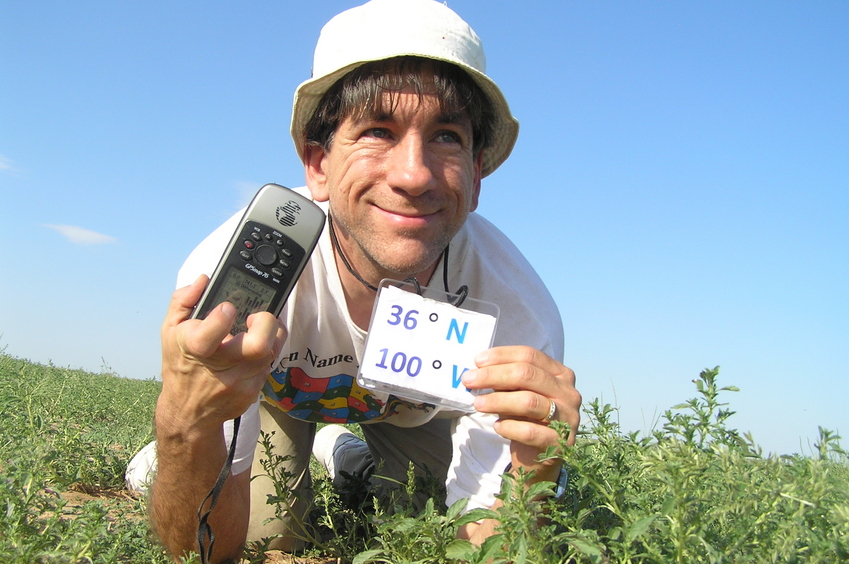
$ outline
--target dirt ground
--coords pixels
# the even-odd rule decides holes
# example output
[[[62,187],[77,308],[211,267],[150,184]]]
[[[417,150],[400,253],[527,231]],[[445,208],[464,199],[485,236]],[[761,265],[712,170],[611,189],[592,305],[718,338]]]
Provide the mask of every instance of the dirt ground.
[[[266,555],[265,564],[337,564],[341,561],[337,559],[332,559],[310,558],[294,556],[290,554],[286,554],[275,551],[269,551]]]
[[[108,515],[113,521],[119,517],[126,519],[129,514],[121,510],[121,502],[130,502],[135,499],[133,494],[126,490],[118,489],[98,489],[94,490],[76,484],[64,491],[60,492],[60,496],[66,501],[66,508],[72,516],[74,507],[79,507],[90,501],[98,501],[115,502],[115,507],[110,510]],[[265,554],[265,564],[339,564],[340,560],[334,558],[330,559],[299,556],[277,551],[270,551]],[[138,520],[144,519],[145,515],[137,515]]]

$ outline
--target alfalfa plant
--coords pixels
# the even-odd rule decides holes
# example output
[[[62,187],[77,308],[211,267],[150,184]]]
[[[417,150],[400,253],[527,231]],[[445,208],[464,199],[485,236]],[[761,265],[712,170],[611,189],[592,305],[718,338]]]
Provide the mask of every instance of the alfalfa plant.
[[[572,501],[552,516],[564,532],[544,540],[560,558],[581,562],[635,563],[640,562],[712,563],[837,562],[849,559],[849,480],[846,457],[833,434],[821,431],[817,457],[763,457],[749,436],[744,438],[725,424],[732,413],[719,399],[719,394],[736,388],[717,386],[718,369],[703,371],[695,382],[699,396],[666,412],[662,429],[653,433],[651,439],[622,435],[611,420],[612,408],[593,402],[589,407],[591,430],[573,449],[563,449],[562,458],[572,469]]]
[[[375,501],[350,513],[326,481],[314,509],[336,537],[316,537],[318,551],[357,564],[396,562],[518,563],[552,564],[589,562],[602,564],[673,563],[770,563],[837,562],[849,560],[849,462],[834,433],[822,430],[814,456],[764,457],[751,438],[727,426],[732,413],[721,396],[737,389],[717,385],[718,369],[703,371],[695,382],[697,397],[665,411],[660,428],[647,436],[622,432],[615,420],[616,409],[596,400],[586,405],[584,426],[575,447],[565,447],[566,426],[555,423],[561,434],[560,449],[552,449],[544,456],[560,458],[571,476],[566,493],[560,500],[553,497],[554,484],[542,482],[529,485],[529,475],[504,475],[499,509],[465,512],[464,500],[445,510],[437,500],[427,503],[421,511],[402,504],[390,507]],[[495,535],[478,547],[456,538],[458,528],[468,521],[492,517],[500,522]]]
[[[119,497],[93,497],[71,503],[67,498],[82,491],[96,492],[123,486],[123,471],[135,445],[143,444],[150,433],[150,414],[157,389],[149,382],[131,381],[73,370],[35,364],[8,356],[0,350],[0,403],[3,413],[0,423],[0,550],[0,562],[11,564],[94,564],[144,562],[164,564],[168,560],[149,538],[142,501]],[[131,405],[138,405],[137,413],[126,412]]]

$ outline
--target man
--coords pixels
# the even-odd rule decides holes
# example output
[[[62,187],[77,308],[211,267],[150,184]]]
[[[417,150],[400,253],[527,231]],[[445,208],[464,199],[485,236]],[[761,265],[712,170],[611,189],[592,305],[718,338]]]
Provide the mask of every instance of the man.
[[[561,469],[556,461],[538,462],[538,455],[559,441],[549,422],[553,418],[570,424],[569,445],[579,423],[580,394],[574,388],[575,375],[562,364],[562,325],[552,299],[529,265],[501,233],[475,213],[482,181],[508,157],[519,130],[498,87],[484,73],[484,56],[478,36],[455,13],[434,0],[375,0],[336,16],[324,28],[316,48],[312,78],[297,88],[291,134],[304,165],[308,193],[327,210],[328,223],[311,260],[278,320],[266,312],[249,317],[247,332],[229,338],[235,311],[224,303],[202,321],[188,319],[239,217],[235,217],[203,241],[184,264],[163,328],[163,388],[156,409],[158,471],[151,495],[151,520],[167,548],[176,556],[196,549],[197,510],[226,461],[229,421],[243,415],[236,458],[209,521],[215,533],[215,559],[237,558],[245,541],[278,534],[278,547],[291,549],[297,514],[265,523],[275,510],[265,502],[274,485],[261,476],[260,453],[253,455],[260,428],[271,433],[275,454],[288,455],[293,490],[303,491],[309,481],[308,460],[318,422],[361,422],[368,447],[360,465],[376,464],[380,475],[403,480],[410,461],[419,473],[430,472],[445,480],[449,503],[468,496],[471,506],[494,508],[504,470],[533,472],[533,480],[557,481]],[[467,287],[470,297],[499,304],[501,314],[493,348],[476,356],[477,369],[465,373],[462,384],[473,390],[495,390],[475,398],[475,413],[464,415],[361,389],[355,379],[376,294],[375,287],[383,279],[415,279],[423,286]],[[478,543],[494,532],[495,523],[486,521],[466,526],[460,534]],[[342,395],[343,415],[325,408]],[[324,394],[302,402],[303,391],[317,389]]]

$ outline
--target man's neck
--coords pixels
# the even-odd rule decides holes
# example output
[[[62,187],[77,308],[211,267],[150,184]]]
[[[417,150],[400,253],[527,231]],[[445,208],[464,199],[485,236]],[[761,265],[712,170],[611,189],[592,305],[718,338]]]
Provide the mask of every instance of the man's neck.
[[[334,257],[350,315],[355,324],[363,330],[368,330],[369,325],[377,293],[350,272],[339,255],[338,250],[334,249]],[[426,270],[414,276],[423,287],[429,283],[439,261],[438,260]],[[376,286],[381,280],[371,281],[367,279],[368,283]],[[388,274],[382,277],[399,278]],[[400,279],[406,279],[411,276],[404,276]],[[352,264],[353,269],[357,267]]]

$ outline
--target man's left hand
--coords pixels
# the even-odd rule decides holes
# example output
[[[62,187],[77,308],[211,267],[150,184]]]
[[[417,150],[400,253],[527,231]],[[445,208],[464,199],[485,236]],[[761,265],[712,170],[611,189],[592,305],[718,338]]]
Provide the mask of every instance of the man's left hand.
[[[474,407],[479,412],[497,414],[499,418],[495,425],[495,431],[511,442],[511,460],[513,468],[523,467],[534,472],[533,482],[540,480],[557,481],[560,465],[559,459],[538,462],[538,457],[549,447],[558,445],[559,434],[550,427],[548,417],[554,405],[552,419],[567,422],[570,431],[566,446],[573,446],[580,421],[581,394],[575,389],[575,375],[572,370],[538,350],[525,346],[506,346],[489,349],[478,355],[475,360],[478,369],[466,371],[462,383],[469,389],[493,389],[493,392],[476,397]]]

